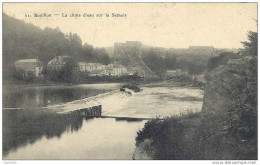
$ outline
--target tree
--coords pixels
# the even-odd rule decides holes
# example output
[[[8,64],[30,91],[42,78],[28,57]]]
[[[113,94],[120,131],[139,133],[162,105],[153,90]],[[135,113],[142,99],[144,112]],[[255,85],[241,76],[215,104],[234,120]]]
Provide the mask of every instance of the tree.
[[[18,68],[18,70],[14,68],[13,72],[12,73],[12,77],[17,80],[23,80],[24,78],[25,72],[23,70],[19,70]]]
[[[85,60],[93,61],[91,60],[93,60],[94,52],[94,47],[91,45],[87,43],[85,43],[82,48],[82,55],[84,59]]]
[[[172,69],[176,69],[177,65],[177,58],[173,56],[169,55],[167,55],[164,60],[165,65],[166,69],[170,69],[168,70]]]
[[[109,56],[108,55],[107,51],[103,48],[96,48],[94,52],[95,59],[97,59],[97,62],[104,64],[106,64],[106,65],[112,62],[111,61],[111,60]]]
[[[207,67],[208,71],[211,71],[220,65],[226,65],[229,59],[233,59],[240,58],[238,55],[232,52],[223,52],[218,55],[220,56],[216,56],[210,57],[210,59],[208,61]]]
[[[248,34],[248,39],[249,41],[240,42],[243,44],[244,49],[243,51],[248,54],[250,55],[257,56],[258,52],[258,33],[256,32],[249,31]]]
[[[143,55],[143,60],[144,62],[153,72],[154,73],[159,76],[163,76],[165,73],[166,69],[164,63],[164,61],[161,56],[156,53],[153,49],[151,49],[147,51],[145,55]]]
[[[82,41],[80,37],[81,36],[79,36],[75,33],[71,33],[71,32],[65,36],[67,39],[69,43],[69,49],[68,51],[70,56],[72,56],[80,59],[80,58],[82,55]]]
[[[76,75],[77,76],[78,76],[76,72],[77,72],[77,68],[78,66],[76,61],[72,58],[68,58],[67,60],[66,58],[66,64],[61,69],[58,74],[58,77],[61,81],[66,82],[75,82],[77,79]]]
[[[28,71],[27,76],[25,78],[26,81],[29,82],[33,82],[36,78],[36,77],[32,71]]]

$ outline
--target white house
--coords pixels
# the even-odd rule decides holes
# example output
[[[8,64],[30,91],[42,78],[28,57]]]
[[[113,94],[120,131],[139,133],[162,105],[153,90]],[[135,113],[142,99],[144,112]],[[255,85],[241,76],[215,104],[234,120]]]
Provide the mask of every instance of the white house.
[[[112,74],[114,76],[120,76],[128,74],[127,73],[127,68],[121,65],[116,65],[113,67]]]
[[[78,63],[79,67],[79,71],[84,72],[90,72],[94,70],[99,70],[103,68],[104,66],[102,64],[98,63],[92,63],[84,62],[80,62]]]
[[[127,68],[121,65],[115,64],[109,64],[105,67],[104,74],[104,75],[113,76],[119,76],[126,75],[127,73]]]
[[[24,71],[24,75],[22,76],[27,77],[29,72],[33,73],[36,77],[40,77],[44,76],[42,74],[43,66],[42,62],[37,59],[21,59],[23,60],[19,60],[15,62],[15,66],[17,70],[21,70]]]

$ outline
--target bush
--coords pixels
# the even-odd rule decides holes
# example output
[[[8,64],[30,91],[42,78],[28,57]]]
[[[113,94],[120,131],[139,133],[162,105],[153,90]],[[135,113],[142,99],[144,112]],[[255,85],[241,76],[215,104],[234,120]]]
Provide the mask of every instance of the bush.
[[[232,159],[244,159],[253,160],[257,159],[257,141],[256,120],[243,120],[235,124],[240,126],[237,132],[232,132],[228,127],[228,118],[226,114],[203,112],[198,113],[192,113],[179,117],[171,117],[161,120],[157,118],[147,122],[142,130],[137,132],[136,143],[137,146],[146,139],[152,140],[151,148],[155,148],[155,153],[153,159],[176,160],[180,160],[184,159],[189,160],[210,160],[215,159],[219,160]],[[250,110],[248,115],[242,117],[250,117],[255,118],[255,114]],[[239,124],[243,122],[243,125]]]

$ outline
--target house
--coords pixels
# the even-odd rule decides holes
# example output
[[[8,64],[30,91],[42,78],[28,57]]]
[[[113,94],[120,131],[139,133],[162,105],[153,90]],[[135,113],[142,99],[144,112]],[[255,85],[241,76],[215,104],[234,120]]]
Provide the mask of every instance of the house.
[[[15,67],[17,70],[21,70],[25,72],[24,73],[23,77],[27,77],[29,72],[33,73],[36,77],[40,77],[44,76],[42,74],[43,66],[42,62],[37,59],[21,59],[23,60],[19,60],[15,62]]]
[[[56,57],[50,61],[48,62],[47,67],[48,68],[52,70],[59,70],[66,64],[66,60],[72,57],[68,56],[58,56]]]
[[[79,71],[84,72],[90,72],[94,70],[97,70],[104,69],[105,66],[100,63],[90,63],[84,62],[80,62],[78,63],[79,67]]]
[[[109,64],[106,66],[105,67],[103,74],[109,76],[119,76],[126,75],[127,73],[127,68],[121,65],[117,64]]]
[[[126,67],[123,66],[118,64],[112,64],[104,65],[100,63],[94,63],[80,62],[78,63],[79,69],[79,71],[84,72],[88,72],[89,74],[89,76],[120,76],[125,75],[127,74],[127,70]]]
[[[112,70],[112,75],[115,76],[120,76],[128,74],[127,73],[127,68],[121,65],[115,65]]]

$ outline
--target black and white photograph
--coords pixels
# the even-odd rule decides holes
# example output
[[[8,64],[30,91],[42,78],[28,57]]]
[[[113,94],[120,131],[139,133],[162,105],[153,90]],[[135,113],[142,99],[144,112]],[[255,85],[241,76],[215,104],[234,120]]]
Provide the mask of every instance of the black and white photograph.
[[[258,159],[258,30],[258,2],[182,2],[98,2],[36,2],[2,2],[2,123],[2,160],[7,164],[18,164],[17,160],[183,160],[200,160],[215,164],[239,164],[241,159],[247,164],[256,164]]]

